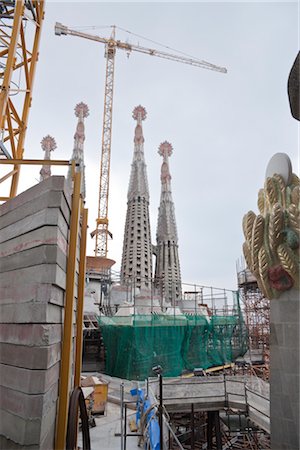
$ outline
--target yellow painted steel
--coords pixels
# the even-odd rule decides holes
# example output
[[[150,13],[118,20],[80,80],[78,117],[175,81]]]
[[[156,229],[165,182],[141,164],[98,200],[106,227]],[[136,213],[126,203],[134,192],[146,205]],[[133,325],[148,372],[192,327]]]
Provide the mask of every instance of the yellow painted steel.
[[[70,381],[70,368],[72,348],[72,336],[73,324],[74,302],[76,267],[76,255],[78,234],[80,205],[81,173],[77,172],[74,178],[74,188],[73,192],[69,244],[69,248],[67,266],[66,291],[64,317],[63,336],[61,362],[58,408],[56,435],[55,450],[64,450],[65,446],[67,427],[68,407],[69,403]]]
[[[0,96],[0,126],[2,130],[4,128],[4,124],[7,104],[8,100],[9,92],[10,85],[15,63],[17,46],[20,30],[24,8],[24,0],[21,0],[16,2],[13,21],[13,28],[9,44],[7,60],[4,73]]]
[[[81,207],[81,232],[80,251],[79,268],[78,291],[77,311],[76,328],[76,343],[75,362],[74,385],[74,389],[80,386],[81,382],[80,378],[81,374],[82,362],[83,331],[83,321],[84,299],[85,276],[86,268],[86,242],[88,223],[88,210],[83,208],[83,201]],[[76,443],[77,441],[78,427],[79,423],[77,423]]]
[[[78,286],[77,318],[76,323],[76,344],[75,365],[74,384],[74,388],[80,385],[80,379],[82,363],[82,353],[83,331],[83,320],[84,298],[85,275],[86,259],[86,241],[87,233],[88,211],[87,209],[83,209],[82,214],[81,238],[80,247],[79,275]]]
[[[58,165],[69,166],[73,164],[68,160],[55,160],[35,159],[2,159],[4,160],[0,160],[0,164],[9,165]],[[75,164],[75,165],[79,166],[79,163]]]
[[[20,164],[16,161],[23,159],[25,138],[28,121],[29,111],[32,99],[32,92],[36,65],[38,58],[38,52],[44,15],[44,0],[32,0],[31,3],[33,14],[33,18],[28,20],[28,9],[25,13],[24,4],[24,0],[17,0],[9,11],[10,16],[13,21],[13,28],[11,34],[5,33],[5,26],[4,21],[1,25],[1,31],[5,37],[6,42],[8,46],[8,50],[4,50],[1,54],[3,56],[7,54],[7,58],[3,74],[3,80],[1,88],[0,101],[0,130],[3,131],[3,141],[9,154],[14,158],[16,162],[13,169],[5,179],[11,178],[11,182],[9,192],[9,198],[13,198],[17,194],[17,190],[20,171]],[[14,71],[21,71],[19,78],[24,84],[24,88],[17,87],[16,89],[12,89],[10,85]],[[35,27],[33,38],[27,30],[28,39],[27,40],[24,26],[29,23]],[[18,93],[16,98],[9,96],[10,93]],[[17,55],[21,56],[21,62],[17,62]]]

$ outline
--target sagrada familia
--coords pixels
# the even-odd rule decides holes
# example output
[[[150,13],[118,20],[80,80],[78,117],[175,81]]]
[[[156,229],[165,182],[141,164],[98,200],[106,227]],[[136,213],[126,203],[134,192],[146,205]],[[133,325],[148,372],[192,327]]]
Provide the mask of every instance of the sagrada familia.
[[[142,124],[147,114],[145,108],[140,105],[135,107],[132,115],[136,123],[134,134],[134,149],[127,198],[127,211],[125,225],[120,276],[120,286],[114,290],[123,291],[123,300],[127,297],[124,293],[129,286],[141,295],[145,302],[150,298],[160,299],[157,303],[161,303],[162,298],[165,305],[176,306],[181,299],[181,278],[178,248],[178,239],[174,205],[171,188],[171,177],[169,165],[169,159],[173,151],[172,145],[166,141],[160,144],[158,153],[163,159],[161,167],[161,191],[156,234],[156,245],[152,244],[149,211],[149,190],[144,152],[144,140]],[[83,171],[81,194],[85,198],[84,149],[85,134],[84,129],[84,120],[89,114],[88,107],[83,103],[78,103],[75,108],[75,115],[78,119],[74,139],[74,146],[71,159],[79,163],[75,169]],[[48,135],[41,142],[45,155],[45,159],[50,159],[50,152],[56,148],[55,139]],[[51,176],[51,166],[45,165],[40,172],[41,180]],[[68,179],[71,180],[71,169],[69,169]],[[152,263],[154,255],[155,264]]]
[[[133,112],[133,117],[136,122],[134,137],[134,151],[127,197],[127,210],[124,234],[121,268],[121,283],[126,284],[133,279],[135,283],[135,288],[146,290],[152,289],[152,281],[156,292],[169,304],[173,305],[181,298],[181,280],[178,250],[178,240],[174,206],[171,188],[171,178],[169,166],[169,159],[173,150],[171,144],[166,141],[161,144],[158,152],[163,158],[161,169],[161,192],[156,235],[156,245],[152,245],[151,238],[149,207],[149,190],[147,176],[147,170],[144,153],[144,140],[142,123],[146,118],[146,111],[144,107],[138,105]],[[152,259],[155,254],[155,269],[153,274]]]

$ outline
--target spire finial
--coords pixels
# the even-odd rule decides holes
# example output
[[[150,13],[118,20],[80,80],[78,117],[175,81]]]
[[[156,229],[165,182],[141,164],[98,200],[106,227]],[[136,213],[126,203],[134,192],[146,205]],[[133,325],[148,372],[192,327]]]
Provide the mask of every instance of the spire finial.
[[[50,152],[57,148],[57,146],[55,140],[52,136],[48,135],[42,139],[41,144],[42,149],[45,151],[44,160],[50,160],[51,158],[50,156]],[[40,172],[40,181],[41,181],[45,180],[51,176],[51,166],[49,165],[44,164],[41,169]]]
[[[75,110],[75,116],[81,119],[85,118],[89,115],[89,111],[88,107],[85,103],[81,102],[77,104],[74,110]]]
[[[52,136],[48,135],[42,139],[41,144],[42,149],[47,153],[48,152],[54,151],[57,147],[55,139]]]
[[[140,122],[146,119],[147,114],[146,110],[143,106],[139,105],[140,106],[135,107],[133,111],[132,117],[136,120]]]
[[[172,155],[173,149],[172,145],[167,141],[164,141],[164,142],[160,144],[158,152],[158,154],[162,156],[163,158],[163,162],[161,168],[161,180],[162,184],[166,184],[166,183],[170,182],[171,178],[170,172],[169,170],[168,157]]]
[[[167,141],[164,141],[164,142],[160,144],[158,153],[165,158],[166,158],[167,155],[169,158],[173,152],[173,148],[171,144]]]

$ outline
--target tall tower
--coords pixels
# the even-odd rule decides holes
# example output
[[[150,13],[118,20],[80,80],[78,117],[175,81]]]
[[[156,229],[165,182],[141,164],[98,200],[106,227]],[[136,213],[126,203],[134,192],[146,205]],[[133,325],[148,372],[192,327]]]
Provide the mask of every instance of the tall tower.
[[[171,186],[171,177],[169,167],[169,156],[171,156],[173,149],[170,143],[166,141],[160,145],[158,153],[163,157],[163,162],[161,168],[161,193],[160,204],[158,214],[158,220],[156,237],[157,241],[156,251],[155,286],[159,289],[166,301],[175,306],[177,301],[181,298],[181,278],[178,251],[178,240],[174,204],[172,199]]]
[[[75,108],[75,116],[78,117],[78,121],[75,134],[74,135],[74,146],[71,161],[76,161],[74,162],[79,163],[79,167],[76,168],[76,171],[82,171],[82,177],[81,194],[84,199],[86,195],[85,182],[85,176],[84,153],[85,130],[84,123],[84,119],[89,115],[89,111],[88,107],[85,103],[81,102],[81,103],[77,104]],[[68,179],[71,179],[71,168],[69,168]]]
[[[146,117],[146,112],[145,108],[139,105],[133,110],[133,117],[136,121],[134,140],[134,152],[127,198],[127,211],[124,234],[123,249],[121,268],[121,282],[125,284],[130,283],[134,283],[135,288],[150,288],[152,277],[152,250],[150,226],[149,213],[149,193],[146,168],[144,156],[144,139],[143,135],[142,122]]]
[[[55,140],[52,136],[48,135],[43,138],[41,142],[41,146],[42,148],[45,152],[44,160],[48,160],[52,159],[50,154],[52,150],[53,151],[57,148]],[[41,181],[45,180],[51,176],[51,165],[45,164],[41,167],[40,174],[40,181]]]

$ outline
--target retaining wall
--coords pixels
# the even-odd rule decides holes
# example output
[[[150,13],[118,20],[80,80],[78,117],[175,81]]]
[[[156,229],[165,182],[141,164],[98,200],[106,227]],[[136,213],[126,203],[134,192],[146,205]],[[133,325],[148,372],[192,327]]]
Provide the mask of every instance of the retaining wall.
[[[66,282],[66,271],[71,204],[71,198],[67,188],[65,178],[60,176],[53,176],[24,192],[13,199],[0,206],[0,372],[0,449],[31,449],[48,450],[53,448],[54,444],[59,382],[61,348]]]

